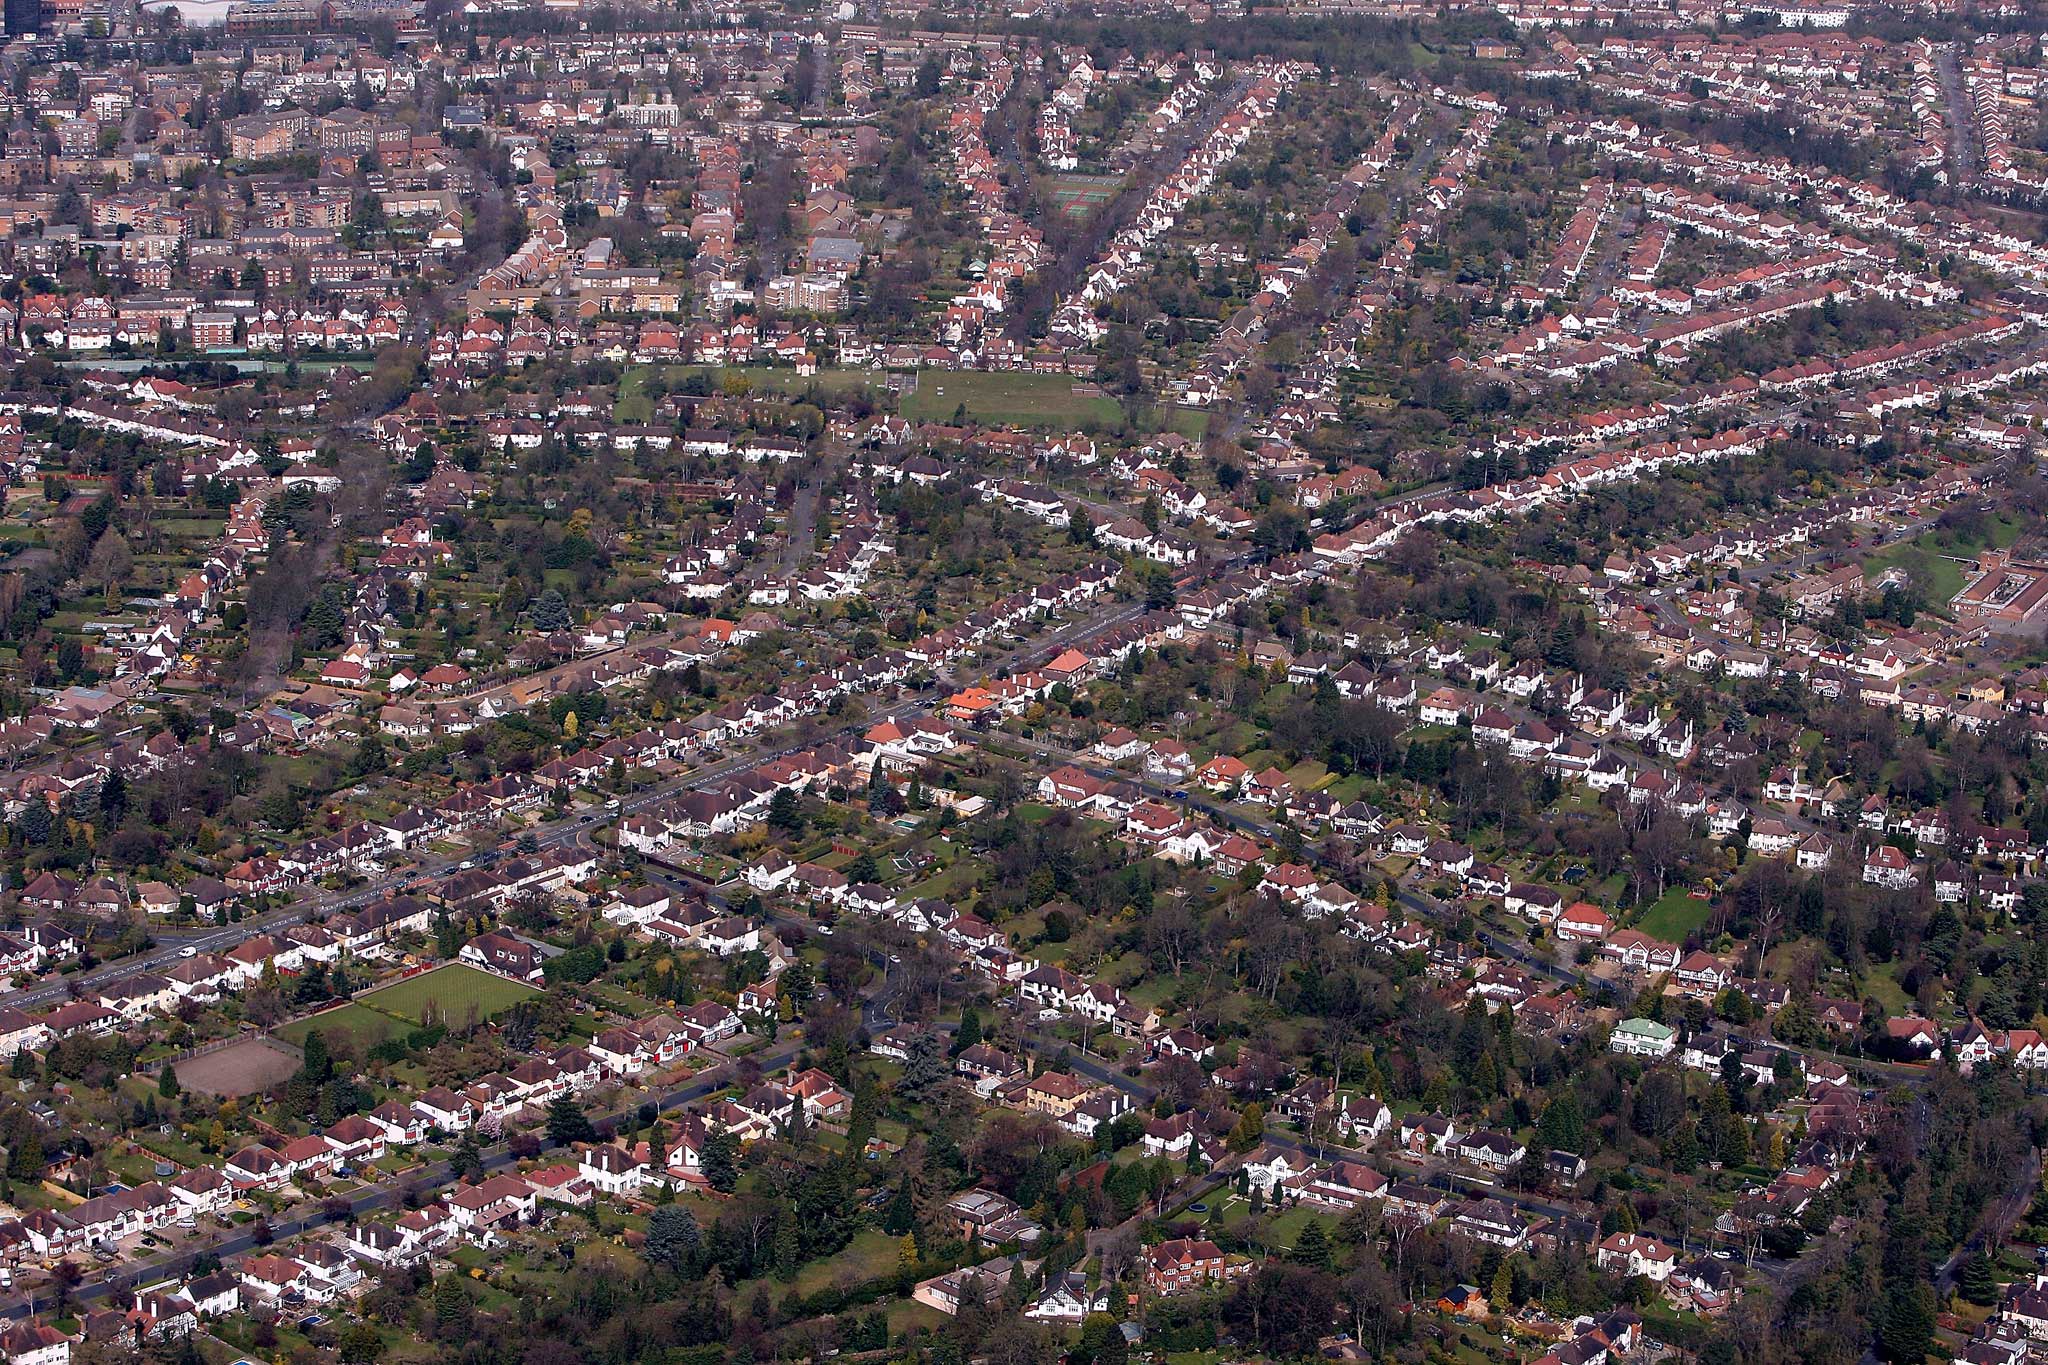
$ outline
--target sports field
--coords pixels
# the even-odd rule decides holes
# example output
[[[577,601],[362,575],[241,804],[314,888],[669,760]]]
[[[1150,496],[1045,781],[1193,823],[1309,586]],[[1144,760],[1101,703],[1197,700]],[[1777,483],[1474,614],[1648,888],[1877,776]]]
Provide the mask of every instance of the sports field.
[[[389,1037],[404,1033],[417,1026],[417,1020],[401,1020],[361,1004],[350,1003],[314,1016],[293,1021],[276,1030],[274,1035],[280,1040],[302,1048],[307,1035],[316,1029],[331,1043],[346,1037],[353,1039],[358,1054]]]
[[[444,1020],[460,1023],[473,1003],[482,1018],[490,1018],[539,992],[531,988],[456,962],[356,997],[355,1003],[416,1026],[430,1004],[437,1006]]]
[[[1047,197],[1056,213],[1070,221],[1081,222],[1093,216],[1112,200],[1124,182],[1122,177],[1070,176],[1054,177],[1047,191]]]
[[[263,1091],[286,1080],[298,1069],[299,1059],[295,1054],[260,1037],[243,1038],[212,1052],[177,1063],[176,1074],[185,1090],[220,1098],[235,1097]]]
[[[910,422],[951,422],[963,406],[970,421],[1071,431],[1087,424],[1113,429],[1122,417],[1116,401],[1090,386],[1076,393],[1074,379],[1065,375],[1001,372],[922,370],[916,390],[903,395],[899,414]]]
[[[1115,400],[1087,385],[1078,394],[1071,376],[1014,372],[982,372],[927,369],[919,371],[916,390],[903,393],[898,412],[909,422],[950,422],[964,403],[969,420],[1071,432],[1087,425],[1110,430],[1121,423],[1121,412]],[[827,392],[852,392],[865,385],[880,391],[889,378],[881,369],[829,368],[813,379],[798,377],[793,369],[757,368],[742,370],[758,389],[798,393],[814,382]],[[652,413],[643,391],[646,375],[644,366],[628,370],[620,386],[623,395],[631,388],[630,398],[622,398],[619,420],[643,420]],[[1207,415],[1193,412],[1198,424]],[[1176,428],[1182,414],[1175,410]]]

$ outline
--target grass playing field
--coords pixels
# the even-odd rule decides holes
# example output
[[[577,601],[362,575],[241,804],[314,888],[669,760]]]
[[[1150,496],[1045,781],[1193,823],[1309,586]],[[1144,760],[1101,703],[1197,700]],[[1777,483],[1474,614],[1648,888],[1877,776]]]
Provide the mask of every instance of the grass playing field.
[[[317,1028],[331,1043],[346,1035],[354,1038],[358,1054],[388,1037],[403,1033],[417,1024],[417,1020],[402,1020],[360,1004],[351,1003],[318,1015],[293,1021],[274,1031],[277,1038],[295,1046],[303,1046],[306,1036]]]
[[[534,989],[461,964],[451,964],[358,996],[355,1003],[415,1026],[430,1003],[438,1007],[444,1019],[459,1023],[473,1004],[481,1017],[490,1018],[537,993]]]
[[[984,423],[1071,430],[1090,423],[1103,428],[1115,427],[1122,416],[1115,400],[1097,392],[1075,393],[1073,379],[1063,375],[927,370],[920,372],[917,390],[903,394],[899,415],[912,422],[949,422],[964,407],[969,418]]]

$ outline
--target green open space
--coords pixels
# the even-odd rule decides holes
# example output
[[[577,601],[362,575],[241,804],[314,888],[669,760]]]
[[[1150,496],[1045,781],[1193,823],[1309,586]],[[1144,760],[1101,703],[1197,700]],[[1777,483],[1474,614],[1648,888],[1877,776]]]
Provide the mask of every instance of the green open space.
[[[451,964],[357,996],[355,1003],[416,1025],[430,1004],[438,1008],[445,1019],[460,1022],[473,1005],[480,1017],[489,1018],[538,993],[535,989],[462,964]]]
[[[2007,514],[1985,520],[1980,534],[1935,529],[1865,558],[1861,563],[1868,582],[1890,567],[1902,568],[1923,587],[1928,605],[1944,611],[1948,602],[1964,588],[1969,576],[1964,562],[1986,548],[2009,548],[2018,538],[2022,529],[2018,519]]]
[[[921,370],[917,388],[903,395],[899,414],[911,422],[949,422],[964,410],[968,419],[984,423],[1069,430],[1089,424],[1104,428],[1116,427],[1122,419],[1116,400],[1098,392],[1076,393],[1074,378],[1064,375],[1009,372],[986,373],[969,371]]]
[[[401,1021],[389,1015],[361,1004],[350,1003],[333,1010],[293,1021],[277,1029],[273,1036],[295,1046],[303,1046],[306,1036],[316,1029],[331,1043],[346,1037],[352,1038],[358,1053],[395,1034],[401,1033],[417,1021]]]
[[[1643,933],[1669,943],[1682,943],[1687,936],[1706,922],[1711,906],[1710,901],[1694,897],[1687,888],[1677,887],[1670,890],[1647,908],[1636,927]]]
[[[1059,215],[1075,222],[1085,221],[1110,203],[1124,183],[1123,176],[1062,175],[1051,178],[1046,187],[1045,196]]]

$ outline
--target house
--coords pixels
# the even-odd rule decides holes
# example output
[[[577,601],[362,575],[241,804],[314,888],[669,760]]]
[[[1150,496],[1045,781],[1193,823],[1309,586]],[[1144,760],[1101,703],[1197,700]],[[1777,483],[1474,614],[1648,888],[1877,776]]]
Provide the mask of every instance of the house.
[[[459,958],[462,962],[529,984],[538,984],[545,980],[544,966],[545,958],[537,947],[505,931],[490,930],[473,938],[460,949]]]
[[[1368,1201],[1383,1198],[1389,1186],[1387,1178],[1377,1170],[1357,1162],[1339,1161],[1329,1165],[1315,1168],[1297,1181],[1290,1182],[1290,1188],[1303,1202],[1343,1211],[1359,1208]]]
[[[1149,1250],[1145,1258],[1145,1287],[1149,1293],[1162,1296],[1175,1294],[1241,1277],[1253,1268],[1250,1262],[1241,1258],[1233,1263],[1211,1239],[1179,1238],[1160,1243]]]
[[[1560,913],[1553,926],[1553,935],[1561,943],[1600,942],[1606,939],[1613,929],[1611,918],[1596,906],[1580,901],[1573,904]]]
[[[1457,1153],[1461,1160],[1497,1173],[1509,1170],[1523,1160],[1526,1154],[1524,1146],[1506,1134],[1482,1130],[1469,1134],[1458,1142]]]
[[[1106,1286],[1089,1290],[1087,1275],[1081,1271],[1069,1270],[1051,1278],[1037,1299],[1024,1310],[1024,1316],[1035,1321],[1054,1322],[1069,1325],[1079,1325],[1090,1313],[1102,1313],[1108,1311],[1109,1293]]]
[[[1694,951],[1681,960],[1673,974],[1674,980],[1680,990],[1697,998],[1711,1001],[1730,985],[1734,976],[1733,972],[1716,958],[1703,951]]]
[[[1471,1202],[1451,1218],[1451,1230],[1458,1235],[1511,1251],[1520,1250],[1528,1241],[1528,1228],[1514,1207],[1498,1199],[1490,1198]]]
[[[1008,1257],[1000,1257],[982,1264],[951,1271],[916,1284],[912,1296],[914,1300],[949,1316],[957,1314],[963,1306],[999,1302],[1015,1268]]]
[[[293,1173],[287,1162],[275,1151],[260,1144],[253,1144],[238,1151],[224,1162],[221,1169],[226,1178],[240,1188],[273,1189],[281,1188]]]
[[[1675,1046],[1676,1030],[1650,1019],[1624,1019],[1616,1025],[1610,1036],[1609,1046],[1611,1051],[1627,1055],[1661,1058],[1669,1055]]]
[[[1677,1264],[1677,1253],[1673,1248],[1647,1236],[1628,1232],[1616,1232],[1605,1239],[1596,1248],[1595,1259],[1600,1268],[1625,1276],[1641,1276],[1660,1284],[1670,1277]]]
[[[10,1365],[69,1365],[72,1338],[49,1324],[31,1321],[9,1327],[0,1336],[0,1353]]]
[[[1034,1246],[1043,1236],[1043,1228],[1011,1200],[995,1191],[976,1188],[956,1194],[944,1206],[945,1219],[956,1226],[960,1237],[994,1247],[1012,1243]]]
[[[644,1164],[617,1146],[602,1143],[585,1149],[579,1157],[578,1174],[597,1191],[615,1197],[626,1197],[638,1192],[648,1175]]]
[[[1889,844],[1874,846],[1864,857],[1862,880],[1866,883],[1892,890],[1902,890],[1918,882],[1918,871],[1901,850]]]

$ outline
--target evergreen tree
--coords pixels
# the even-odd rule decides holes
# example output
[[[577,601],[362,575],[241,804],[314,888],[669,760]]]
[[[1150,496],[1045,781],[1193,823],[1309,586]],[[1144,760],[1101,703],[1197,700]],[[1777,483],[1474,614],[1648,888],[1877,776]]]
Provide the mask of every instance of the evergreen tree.
[[[456,1149],[450,1159],[451,1172],[456,1179],[480,1180],[485,1172],[478,1139],[474,1130],[466,1130],[460,1137]]]
[[[937,1032],[928,1030],[917,1035],[909,1045],[903,1070],[896,1083],[896,1093],[908,1103],[920,1103],[952,1074]]]
[[[1932,1345],[1935,1323],[1935,1301],[1932,1287],[1921,1279],[1893,1278],[1886,1287],[1877,1317],[1877,1354],[1891,1365],[1920,1365]]]
[[[1585,1139],[1584,1117],[1575,1094],[1572,1090],[1565,1090],[1550,1101],[1545,1107],[1538,1126],[1543,1143],[1550,1148],[1581,1153]]]
[[[900,1236],[909,1234],[915,1226],[915,1206],[910,1184],[907,1179],[899,1184],[884,1214],[883,1227],[885,1232]]]
[[[1069,1365],[1125,1365],[1129,1358],[1129,1346],[1119,1323],[1107,1313],[1090,1313],[1084,1321],[1078,1346],[1068,1356]]]
[[[559,1147],[581,1142],[593,1142],[596,1137],[594,1126],[571,1095],[564,1094],[551,1103],[547,1112],[546,1130],[549,1141]]]
[[[1997,1302],[1999,1290],[1990,1259],[1981,1253],[1969,1257],[1963,1265],[1960,1278],[1960,1289],[1965,1300],[1978,1306],[1989,1306]]]
[[[532,621],[537,630],[550,633],[569,629],[574,622],[565,600],[559,590],[549,587],[535,600],[532,610]]]
[[[970,1004],[963,1008],[960,1025],[955,1035],[952,1051],[955,1056],[980,1043],[983,1037],[981,1022],[978,1011]]]
[[[1227,1139],[1227,1144],[1232,1151],[1248,1152],[1257,1147],[1263,1139],[1264,1129],[1264,1111],[1261,1105],[1254,1103],[1247,1105]]]
[[[771,801],[767,817],[770,825],[791,835],[800,834],[807,823],[794,790],[786,787],[777,790]]]
[[[473,1306],[467,1291],[457,1272],[451,1271],[436,1281],[433,1298],[434,1315],[437,1332],[444,1341],[461,1341],[468,1337],[473,1314]]]
[[[645,1250],[649,1259],[679,1273],[683,1272],[701,1246],[701,1231],[693,1216],[687,1208],[672,1204],[656,1208],[649,1217],[646,1236]]]
[[[786,1279],[793,1275],[802,1262],[798,1220],[792,1212],[784,1211],[778,1219],[773,1248],[776,1270],[779,1276]]]
[[[1326,1230],[1319,1219],[1311,1219],[1304,1227],[1289,1255],[1289,1260],[1323,1270],[1328,1270],[1332,1267],[1333,1253]]]
[[[719,1131],[708,1136],[702,1150],[702,1168],[707,1183],[715,1190],[722,1193],[730,1193],[738,1179],[737,1146],[730,1133]]]
[[[181,1093],[181,1085],[173,1066],[167,1062],[162,1068],[159,1074],[157,1088],[158,1095],[167,1099],[177,1098]]]

